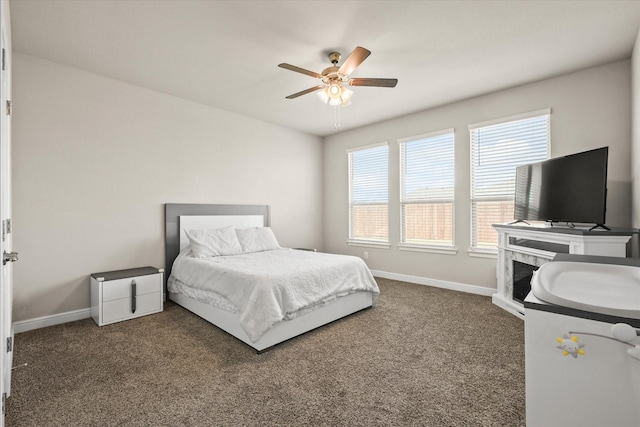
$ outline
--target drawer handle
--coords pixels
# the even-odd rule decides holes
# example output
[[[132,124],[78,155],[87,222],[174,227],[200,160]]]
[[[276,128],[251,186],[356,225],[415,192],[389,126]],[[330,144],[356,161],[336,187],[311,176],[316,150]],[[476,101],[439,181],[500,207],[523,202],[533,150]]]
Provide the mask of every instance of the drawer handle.
[[[134,313],[135,313],[136,309],[136,284],[135,280],[132,280],[131,287],[131,312]]]

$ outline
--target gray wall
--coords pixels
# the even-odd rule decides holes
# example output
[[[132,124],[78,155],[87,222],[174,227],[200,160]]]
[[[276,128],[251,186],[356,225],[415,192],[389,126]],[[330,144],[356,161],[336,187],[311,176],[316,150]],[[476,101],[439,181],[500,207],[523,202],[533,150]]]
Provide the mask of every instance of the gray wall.
[[[469,257],[469,124],[548,107],[552,108],[551,131],[553,157],[609,144],[610,158],[607,224],[617,226],[639,225],[637,211],[631,218],[631,61],[619,62],[483,96],[332,136],[324,140],[305,134],[52,63],[15,52],[13,62],[13,191],[14,247],[22,256],[14,268],[14,322],[87,308],[89,304],[89,273],[145,265],[163,266],[163,204],[167,202],[210,203],[263,203],[272,205],[272,225],[282,245],[316,247],[332,252],[359,255],[369,251],[368,265],[375,270],[495,288],[495,260]],[[399,200],[397,139],[451,127],[456,129],[456,256],[398,251],[395,245],[399,238],[399,210],[390,209],[391,250],[346,246],[348,229],[346,149],[386,140],[390,142],[390,199],[393,207]],[[633,61],[634,105],[640,105],[637,44]],[[638,119],[634,121],[634,148],[640,147]],[[640,191],[634,187],[634,206],[640,206]],[[640,169],[640,161],[634,161],[634,170]]]
[[[631,84],[630,61],[626,60],[494,93],[335,135],[325,139],[324,164],[324,242],[326,251],[362,256],[364,251],[369,252],[368,264],[371,269],[426,278],[496,288],[496,259],[470,257],[467,251],[470,246],[470,146],[468,125],[489,120],[551,107],[551,156],[558,156],[609,145],[609,167],[607,224],[611,226],[631,226],[631,173],[630,169],[631,125]],[[455,128],[455,170],[456,174],[455,235],[458,254],[450,255],[399,251],[396,246],[400,237],[399,190],[399,163],[397,139],[448,128]],[[347,246],[348,222],[347,149],[375,143],[388,140],[390,149],[390,209],[389,213],[391,250]]]
[[[164,268],[163,203],[189,203],[271,204],[272,227],[283,246],[322,247],[322,190],[323,162],[322,139],[74,69],[15,52],[13,59],[13,243],[21,258],[14,270],[14,321],[36,318],[89,307],[89,273],[149,265]]]

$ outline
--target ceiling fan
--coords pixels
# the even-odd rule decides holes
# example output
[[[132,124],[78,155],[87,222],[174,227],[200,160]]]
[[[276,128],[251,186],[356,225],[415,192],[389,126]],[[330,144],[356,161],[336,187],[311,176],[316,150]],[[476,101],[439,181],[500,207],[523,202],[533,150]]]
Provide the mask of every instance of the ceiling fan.
[[[310,88],[293,94],[286,97],[286,99],[293,99],[312,92],[320,91],[318,94],[322,101],[331,105],[348,105],[353,92],[344,85],[354,86],[395,87],[398,81],[397,79],[382,78],[349,78],[349,76],[372,52],[362,47],[358,46],[354,50],[344,62],[341,66],[338,66],[341,56],[339,52],[333,52],[328,55],[329,59],[333,65],[323,70],[322,73],[318,73],[285,63],[278,64],[279,67],[314,77],[322,81],[322,84]]]

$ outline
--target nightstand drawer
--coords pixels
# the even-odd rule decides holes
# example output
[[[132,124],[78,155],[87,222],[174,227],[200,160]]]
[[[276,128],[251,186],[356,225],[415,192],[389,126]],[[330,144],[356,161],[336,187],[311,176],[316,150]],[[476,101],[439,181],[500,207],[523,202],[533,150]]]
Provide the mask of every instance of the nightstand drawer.
[[[125,320],[161,311],[162,309],[162,299],[158,291],[153,293],[147,293],[143,295],[138,295],[135,299],[135,313],[132,309],[132,298],[130,297],[103,302],[102,309],[102,323],[110,323]]]
[[[91,316],[99,327],[112,323],[140,317],[146,315],[163,311],[163,300],[164,270],[151,267],[143,267],[131,269],[91,274]]]
[[[132,294],[132,286],[135,282],[135,286],[137,295],[141,295],[161,291],[162,287],[162,277],[158,274],[151,275],[139,276],[103,282],[102,302],[105,302],[130,297]]]

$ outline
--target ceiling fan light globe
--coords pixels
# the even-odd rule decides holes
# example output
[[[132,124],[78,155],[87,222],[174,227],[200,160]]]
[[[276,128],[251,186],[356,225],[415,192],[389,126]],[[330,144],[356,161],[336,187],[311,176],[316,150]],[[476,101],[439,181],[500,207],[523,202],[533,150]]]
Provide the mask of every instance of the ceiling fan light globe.
[[[322,102],[326,103],[333,106],[345,105],[349,105],[351,103],[350,100],[353,92],[339,83],[334,82],[330,84],[323,89],[318,92],[317,93]]]
[[[350,103],[350,100],[353,93],[354,92],[345,87],[342,87],[342,91],[340,96],[342,104],[349,103]]]
[[[341,95],[342,90],[340,85],[336,83],[332,83],[328,88],[329,94],[329,96],[333,97],[337,97]]]
[[[329,96],[327,93],[327,88],[326,88],[324,89],[323,89],[318,92],[317,91],[318,96],[322,102],[327,103],[329,102]]]

